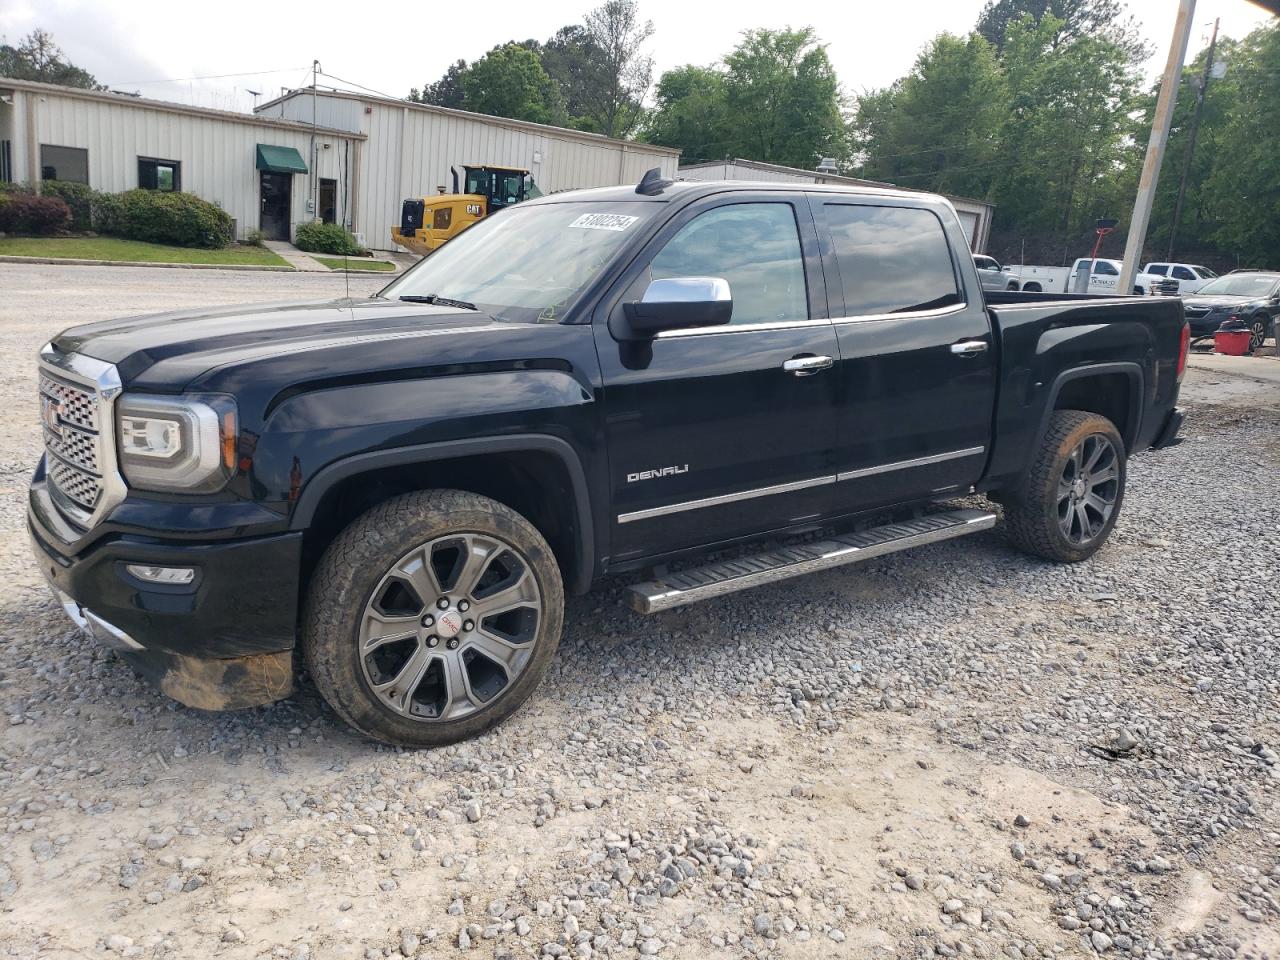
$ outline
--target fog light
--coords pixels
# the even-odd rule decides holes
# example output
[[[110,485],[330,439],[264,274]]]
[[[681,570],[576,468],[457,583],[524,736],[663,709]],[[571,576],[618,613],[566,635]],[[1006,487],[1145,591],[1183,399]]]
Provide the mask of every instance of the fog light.
[[[192,583],[195,577],[195,568],[183,567],[169,567],[135,564],[127,564],[126,569],[132,576],[145,582],[164,585],[186,585]]]

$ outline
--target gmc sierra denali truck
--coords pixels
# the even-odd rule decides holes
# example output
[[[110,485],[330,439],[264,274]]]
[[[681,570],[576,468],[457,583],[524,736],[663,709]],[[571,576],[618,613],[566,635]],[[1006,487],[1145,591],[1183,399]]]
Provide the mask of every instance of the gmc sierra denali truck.
[[[1189,343],[1180,300],[983,292],[956,213],[942,197],[867,188],[669,182],[652,172],[637,186],[561,193],[515,206],[471,227],[370,298],[182,312],[71,327],[41,350],[38,374],[46,452],[31,482],[28,519],[36,559],[70,616],[184,704],[207,709],[242,708],[290,695],[297,646],[321,694],[354,728],[386,742],[420,747],[472,736],[511,714],[534,690],[558,647],[566,593],[584,593],[601,578],[634,575],[633,604],[645,613],[991,528],[998,512],[953,502],[977,493],[999,503],[1012,543],[1049,561],[1081,562],[1102,546],[1122,509],[1128,455],[1174,442],[1182,417],[1175,405]]]

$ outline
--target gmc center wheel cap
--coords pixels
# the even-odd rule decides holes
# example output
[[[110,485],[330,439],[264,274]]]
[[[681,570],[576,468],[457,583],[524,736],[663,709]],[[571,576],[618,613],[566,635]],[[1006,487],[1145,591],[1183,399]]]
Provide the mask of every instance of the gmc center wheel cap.
[[[461,631],[463,624],[463,619],[460,613],[453,608],[440,614],[432,631],[443,639],[450,639],[454,637]]]

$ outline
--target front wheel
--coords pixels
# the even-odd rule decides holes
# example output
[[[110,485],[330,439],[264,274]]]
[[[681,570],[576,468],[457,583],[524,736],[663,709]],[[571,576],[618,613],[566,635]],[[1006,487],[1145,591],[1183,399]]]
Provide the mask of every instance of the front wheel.
[[[341,717],[364,734],[387,743],[409,747],[443,745],[479,734],[512,714],[536,688],[552,660],[560,637],[564,605],[562,581],[554,555],[542,535],[523,516],[490,498],[455,490],[432,490],[398,496],[373,508],[346,528],[324,553],[309,586],[303,640],[307,662],[319,692]]]
[[[1006,529],[1013,544],[1024,551],[1051,561],[1074,563],[1089,558],[1104,544],[1118,518],[1124,495],[1126,476],[1126,458],[1124,442],[1114,424],[1105,417],[1085,411],[1061,410],[1053,412],[1048,428],[1019,491],[1010,498],[1005,510]]]
[[[1250,351],[1255,352],[1262,347],[1267,335],[1268,319],[1266,316],[1255,316],[1250,322]]]

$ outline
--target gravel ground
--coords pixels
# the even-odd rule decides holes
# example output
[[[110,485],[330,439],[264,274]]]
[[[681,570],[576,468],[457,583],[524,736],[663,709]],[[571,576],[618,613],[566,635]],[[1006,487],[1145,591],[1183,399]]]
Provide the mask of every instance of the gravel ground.
[[[0,265],[0,413],[6,426],[0,462],[0,650],[0,811],[0,955],[24,957],[748,957],[1032,956],[1280,957],[1280,672],[1280,520],[1277,516],[1280,398],[1275,388],[1192,369],[1184,392],[1192,410],[1184,445],[1134,461],[1123,515],[1107,550],[1079,567],[1055,567],[1014,554],[997,531],[644,619],[623,606],[620,583],[570,603],[559,661],[530,705],[503,727],[459,747],[410,753],[374,746],[347,732],[309,687],[280,705],[232,714],[201,714],[168,701],[67,625],[30,564],[22,519],[26,480],[38,447],[32,354],[66,322],[180,305],[334,295],[342,278],[221,272]]]

